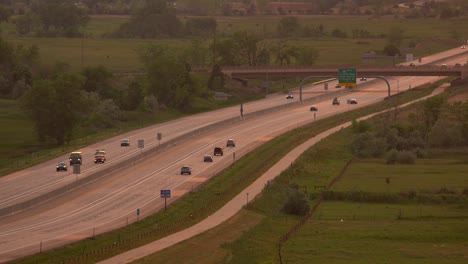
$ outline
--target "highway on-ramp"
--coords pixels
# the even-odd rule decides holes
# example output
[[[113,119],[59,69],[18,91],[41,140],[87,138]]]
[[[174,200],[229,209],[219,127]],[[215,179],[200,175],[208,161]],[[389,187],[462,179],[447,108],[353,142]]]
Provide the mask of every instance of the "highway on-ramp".
[[[328,98],[320,102],[306,102],[284,109],[252,117],[202,132],[194,136],[185,138],[164,148],[145,158],[138,159],[150,144],[157,145],[156,132],[162,132],[164,137],[177,137],[189,131],[230,118],[239,118],[239,111],[238,107],[197,115],[166,123],[124,135],[81,149],[85,156],[83,171],[78,177],[86,177],[96,168],[106,170],[121,163],[126,165],[108,175],[99,178],[75,190],[63,194],[46,203],[0,218],[0,261],[6,261],[55,247],[123,226],[137,219],[136,208],[141,209],[141,218],[162,208],[164,201],[159,196],[159,189],[171,189],[174,197],[179,197],[206,180],[234,161],[234,157],[239,158],[254,148],[280,134],[313,121],[314,115],[309,109],[311,104],[315,104],[319,110],[315,113],[315,119],[323,118],[382,100],[387,95],[385,83],[377,81],[369,81],[358,88],[340,95],[341,105],[333,106]],[[28,196],[28,188],[33,190],[35,186],[42,186],[47,193],[47,185],[65,184],[78,180],[72,173],[56,173],[54,168],[56,160],[2,178],[0,182],[2,201],[6,201],[10,197],[22,195]],[[399,86],[393,88],[402,91],[429,82],[435,81],[439,77],[394,77]],[[246,104],[245,109],[258,107],[258,110],[274,105],[274,100],[281,104],[287,100],[283,94],[258,103]],[[92,154],[96,148],[105,148],[108,154],[108,162],[102,166],[91,162]],[[214,163],[203,163],[203,155],[212,154],[214,146],[223,146],[225,151],[223,156],[214,158]],[[180,175],[180,168],[183,164],[192,167],[192,176]],[[118,140],[122,138],[130,138],[132,146],[121,148]],[[236,148],[225,148],[227,138],[236,139]],[[137,148],[136,140],[144,138],[146,143],[143,151]],[[359,101],[357,105],[346,104],[346,99],[355,98]],[[134,156],[134,161],[130,163],[123,161],[130,156]],[[324,89],[320,86],[307,89]],[[463,57],[455,60],[467,60]],[[310,93],[310,97],[318,94]],[[14,187],[16,191],[8,190]],[[68,158],[63,155],[62,160]],[[4,191],[10,194],[5,196]]]

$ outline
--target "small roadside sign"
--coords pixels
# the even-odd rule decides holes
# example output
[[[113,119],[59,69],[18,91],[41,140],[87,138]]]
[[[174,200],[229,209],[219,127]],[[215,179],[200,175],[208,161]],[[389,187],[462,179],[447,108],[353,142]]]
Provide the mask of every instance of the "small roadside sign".
[[[171,198],[171,190],[161,190],[160,193],[161,198]]]
[[[171,196],[171,190],[160,190],[160,197],[163,198],[164,198],[165,202],[165,212],[167,209],[167,198],[170,198]]]
[[[339,85],[342,86],[356,86],[356,75],[357,77],[356,69],[354,68],[340,68],[339,70],[338,68],[338,73]]]
[[[157,135],[157,140],[162,140],[162,133],[158,132]]]
[[[144,148],[144,141],[145,140],[142,139],[138,140],[138,148]]]
[[[73,174],[80,174],[80,164],[74,164],[73,167]]]

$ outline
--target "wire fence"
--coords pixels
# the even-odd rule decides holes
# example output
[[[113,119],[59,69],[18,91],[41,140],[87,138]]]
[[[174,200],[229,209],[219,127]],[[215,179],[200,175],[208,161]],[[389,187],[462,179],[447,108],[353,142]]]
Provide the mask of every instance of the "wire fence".
[[[285,243],[289,240],[291,236],[299,230],[303,225],[307,223],[314,214],[319,206],[320,206],[323,200],[323,196],[319,196],[319,197],[313,208],[297,223],[289,230],[284,234],[281,235],[279,239],[278,248],[278,254],[279,260],[281,264],[283,263],[282,249],[283,249]],[[334,178],[332,180],[326,187],[325,190],[329,190],[339,179],[341,179],[344,174],[349,167],[355,159],[351,158],[345,165],[339,174]]]

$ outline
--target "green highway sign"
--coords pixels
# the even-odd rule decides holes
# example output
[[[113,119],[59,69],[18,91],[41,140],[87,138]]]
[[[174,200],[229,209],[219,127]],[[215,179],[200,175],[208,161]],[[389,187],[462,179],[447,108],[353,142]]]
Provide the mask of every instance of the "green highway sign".
[[[338,70],[338,75],[339,85],[342,86],[356,86],[356,76],[357,76],[355,68],[341,68],[339,69]]]

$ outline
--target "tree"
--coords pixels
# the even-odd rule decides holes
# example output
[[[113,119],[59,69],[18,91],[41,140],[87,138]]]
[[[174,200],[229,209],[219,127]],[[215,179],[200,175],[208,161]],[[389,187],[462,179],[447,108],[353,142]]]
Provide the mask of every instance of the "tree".
[[[193,97],[197,96],[198,88],[198,84],[194,81],[190,75],[191,70],[189,65],[184,57],[163,45],[158,44],[154,44],[150,46],[141,54],[141,58],[144,63],[146,69],[148,82],[147,89],[147,94],[152,95],[156,98],[159,107],[165,106],[170,107],[174,107],[183,110],[190,109]]]
[[[287,201],[283,204],[282,211],[288,214],[299,215],[306,215],[310,210],[310,206],[307,199],[306,195],[295,188],[288,188],[287,197]]]
[[[113,74],[108,69],[103,66],[89,66],[84,69],[82,73],[85,78],[85,83],[84,81],[83,89],[88,92],[96,92],[103,99],[115,99],[117,96],[115,90],[113,89],[112,82]]]
[[[246,65],[252,66],[265,65],[268,58],[267,57],[269,53],[266,41],[258,36],[254,32],[243,30],[245,31],[238,31],[234,33],[231,39],[232,42],[230,55],[233,55],[234,59],[236,65]]]
[[[163,0],[148,0],[143,7],[138,9],[131,17],[129,22],[122,24],[119,29],[115,34],[116,36],[121,37],[157,38],[160,37],[174,37],[179,36],[182,32],[182,24],[176,15],[176,10],[172,7],[168,6],[167,1]]]
[[[23,45],[19,44],[15,46],[7,42],[0,38],[0,97],[10,97],[15,87],[19,87],[18,85],[25,87],[32,85],[32,76],[31,69],[39,59],[39,54],[37,46],[25,47]],[[16,93],[22,89],[15,91],[15,98],[21,94]]]
[[[294,36],[295,32],[300,28],[299,22],[297,17],[291,17],[293,16],[289,17],[281,18],[279,22],[278,21],[277,32],[279,37],[287,37]]]
[[[13,13],[13,11],[9,8],[2,5],[0,5],[0,23],[3,22],[8,21],[11,16]]]
[[[392,44],[387,44],[384,48],[383,53],[388,56],[393,56],[400,55],[401,53],[399,49],[396,45]]]
[[[304,46],[300,47],[296,47],[296,51],[294,55],[294,56],[298,65],[313,65],[318,58],[319,56],[319,51],[313,47],[309,46]]]
[[[32,87],[25,94],[21,99],[23,109],[27,112],[34,123],[35,129],[38,136],[41,141],[46,141],[49,139],[53,139],[57,145],[61,145],[71,140],[73,129],[80,123],[80,115],[86,108],[84,101],[84,95],[81,89],[84,79],[78,75],[66,74],[61,74],[52,79],[44,79],[35,81]]]
[[[275,43],[275,44],[273,48],[274,53],[276,58],[275,59],[278,64],[282,66],[285,65],[290,65],[292,61],[293,58],[297,56],[297,48],[288,44],[286,40],[280,40]]]
[[[423,106],[421,111],[420,116],[422,123],[423,136],[427,143],[430,131],[437,121],[441,113],[444,106],[446,105],[447,99],[445,96],[436,96],[428,99],[423,102]]]
[[[82,35],[79,31],[80,28],[86,25],[90,18],[85,9],[71,2],[60,0],[55,0],[53,1],[42,1],[32,6],[31,11],[38,17],[44,34],[48,35],[59,36],[76,37]]]

